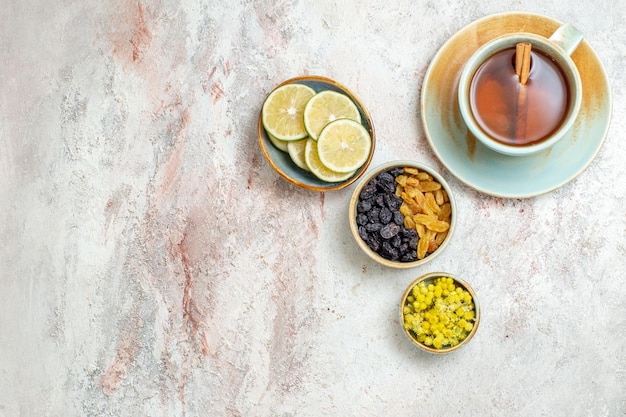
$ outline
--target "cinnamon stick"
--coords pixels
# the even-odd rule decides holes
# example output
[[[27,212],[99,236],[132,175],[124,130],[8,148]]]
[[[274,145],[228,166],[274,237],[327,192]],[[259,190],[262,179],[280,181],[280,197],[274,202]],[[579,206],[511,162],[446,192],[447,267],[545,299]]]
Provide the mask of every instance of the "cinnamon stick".
[[[532,45],[528,42],[521,42],[516,45],[516,73],[519,77],[519,81],[524,85],[527,83],[529,75],[530,70],[531,58],[531,53]]]
[[[520,84],[518,87],[518,93],[515,130],[515,139],[520,140],[524,140],[526,136],[526,127],[528,110],[527,95],[527,89],[526,84],[529,77],[531,58],[531,51],[532,47],[530,43],[526,42],[521,42],[516,45],[516,74],[518,75]]]

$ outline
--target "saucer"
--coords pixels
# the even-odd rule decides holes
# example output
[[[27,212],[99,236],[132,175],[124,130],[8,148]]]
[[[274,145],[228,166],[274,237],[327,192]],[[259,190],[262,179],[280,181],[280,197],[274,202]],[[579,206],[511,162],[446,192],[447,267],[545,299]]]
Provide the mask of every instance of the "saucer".
[[[457,100],[459,77],[465,63],[477,48],[493,38],[510,32],[523,31],[548,37],[563,23],[538,14],[516,12],[491,15],[473,22],[459,31],[442,46],[433,59],[424,77],[421,96],[421,116],[426,136],[435,154],[446,168],[463,183],[485,194],[507,198],[529,198],[556,190],[575,178],[587,168],[602,146],[608,130],[612,111],[612,99],[607,75],[601,62],[587,42],[583,40],[571,57],[580,72],[583,90],[583,99],[579,115],[573,127],[560,142],[543,152],[527,156],[507,156],[491,150],[480,143],[470,134],[462,119]]]

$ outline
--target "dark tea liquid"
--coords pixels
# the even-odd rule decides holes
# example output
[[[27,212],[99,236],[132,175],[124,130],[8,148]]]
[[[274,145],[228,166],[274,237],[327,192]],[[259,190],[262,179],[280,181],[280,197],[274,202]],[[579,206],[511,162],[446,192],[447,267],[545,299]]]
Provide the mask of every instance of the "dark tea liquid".
[[[470,87],[470,98],[472,110],[477,122],[484,132],[496,140],[505,144],[522,146],[542,141],[555,132],[562,123],[568,111],[569,101],[568,86],[563,72],[553,60],[540,52],[531,51],[531,67],[527,83],[522,86],[515,71],[515,47],[497,53],[486,60],[475,74]]]

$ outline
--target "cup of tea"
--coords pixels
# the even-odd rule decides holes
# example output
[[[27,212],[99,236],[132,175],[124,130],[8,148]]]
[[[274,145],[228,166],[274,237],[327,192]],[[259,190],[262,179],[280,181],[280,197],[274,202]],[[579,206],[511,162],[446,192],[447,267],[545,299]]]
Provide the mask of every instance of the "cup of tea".
[[[460,76],[458,95],[460,111],[466,126],[476,139],[491,149],[503,154],[516,156],[533,154],[547,149],[563,138],[573,125],[580,109],[582,98],[581,80],[576,66],[570,56],[583,39],[583,34],[570,24],[563,24],[548,38],[536,34],[521,32],[507,34],[491,40],[475,51],[466,63]]]

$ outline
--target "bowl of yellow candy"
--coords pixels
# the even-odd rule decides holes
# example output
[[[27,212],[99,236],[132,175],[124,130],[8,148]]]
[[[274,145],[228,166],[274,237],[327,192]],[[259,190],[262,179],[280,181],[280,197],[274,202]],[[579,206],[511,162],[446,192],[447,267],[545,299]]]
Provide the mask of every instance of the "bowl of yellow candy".
[[[480,320],[480,310],[476,294],[469,284],[457,276],[444,272],[431,272],[416,279],[407,287],[402,296],[400,306],[400,316],[403,329],[409,340],[422,349],[429,352],[440,354],[448,353],[456,350],[468,343],[477,331]]]

